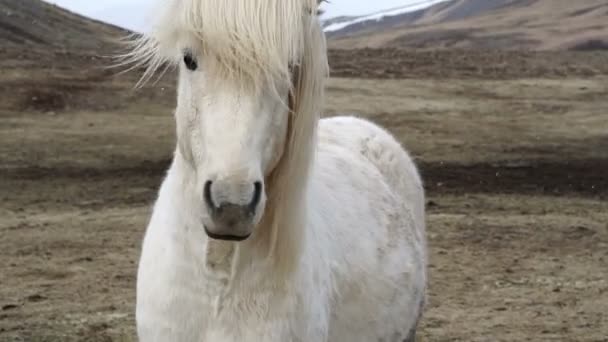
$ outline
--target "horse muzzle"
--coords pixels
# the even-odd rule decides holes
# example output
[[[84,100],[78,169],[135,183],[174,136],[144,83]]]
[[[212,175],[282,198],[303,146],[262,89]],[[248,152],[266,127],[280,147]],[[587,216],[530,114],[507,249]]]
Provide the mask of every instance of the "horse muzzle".
[[[246,204],[226,202],[217,203],[214,199],[213,192],[214,194],[214,186],[213,182],[209,181],[205,183],[204,192],[204,200],[209,214],[210,222],[204,225],[206,234],[212,239],[228,241],[242,241],[247,239],[252,233],[255,224],[256,214],[259,209],[262,196],[262,185],[260,181],[253,184],[253,193],[250,199]]]

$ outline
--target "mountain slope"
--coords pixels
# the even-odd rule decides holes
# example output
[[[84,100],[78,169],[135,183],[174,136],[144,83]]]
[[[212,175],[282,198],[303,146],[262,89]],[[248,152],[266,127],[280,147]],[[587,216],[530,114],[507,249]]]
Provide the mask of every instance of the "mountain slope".
[[[568,0],[453,0],[415,12],[369,23],[360,29],[334,32],[330,37],[330,48],[372,48],[391,47],[414,48],[513,48],[538,50],[608,48],[608,0],[598,0],[572,1]]]
[[[394,22],[403,23],[407,21],[411,22],[416,19],[423,10],[434,5],[445,2],[450,0],[419,0],[407,5],[377,12],[367,15],[352,17],[343,17],[335,18],[325,21],[324,26],[324,30],[329,36],[338,35],[343,35],[347,33],[354,32],[365,29],[369,25],[380,25],[386,27]]]
[[[116,61],[108,57],[125,51],[118,41],[131,33],[120,28],[80,16],[40,0],[0,0],[0,92],[3,96],[0,102],[0,115],[6,112],[52,112],[68,110],[91,110],[126,107],[140,101],[170,101],[172,93],[163,91],[174,83],[167,83],[165,78],[156,87],[150,86],[138,91],[131,91],[141,73],[136,72],[120,74],[121,69],[109,68]]]
[[[118,38],[125,36],[127,31],[113,26],[86,18],[39,0],[0,0],[0,46],[6,49],[25,48],[39,52],[46,50],[68,50],[75,53],[92,53],[110,49]]]

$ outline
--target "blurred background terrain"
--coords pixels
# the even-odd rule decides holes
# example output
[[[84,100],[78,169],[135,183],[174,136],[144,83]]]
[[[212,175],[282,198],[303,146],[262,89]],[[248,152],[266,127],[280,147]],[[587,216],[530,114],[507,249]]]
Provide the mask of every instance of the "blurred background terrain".
[[[427,4],[407,5],[364,15],[325,19],[331,68],[325,116],[352,114],[363,116],[388,128],[417,159],[428,194],[428,227],[430,252],[430,300],[419,334],[422,341],[605,341],[608,331],[608,278],[608,44],[608,1],[524,0],[430,0]],[[137,70],[124,74],[107,67],[114,62],[109,56],[122,52],[117,42],[131,33],[125,29],[84,17],[39,0],[0,0],[0,289],[0,341],[134,341],[134,285],[139,249],[150,210],[174,147],[175,74],[171,71],[142,89],[133,88],[141,74]]]

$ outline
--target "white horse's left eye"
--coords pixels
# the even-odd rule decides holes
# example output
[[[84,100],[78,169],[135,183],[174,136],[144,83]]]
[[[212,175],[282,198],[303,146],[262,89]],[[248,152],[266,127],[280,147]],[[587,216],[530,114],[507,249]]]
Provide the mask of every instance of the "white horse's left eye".
[[[183,60],[186,66],[189,70],[194,71],[198,68],[198,64],[196,59],[190,52],[186,52],[184,55],[184,56]]]

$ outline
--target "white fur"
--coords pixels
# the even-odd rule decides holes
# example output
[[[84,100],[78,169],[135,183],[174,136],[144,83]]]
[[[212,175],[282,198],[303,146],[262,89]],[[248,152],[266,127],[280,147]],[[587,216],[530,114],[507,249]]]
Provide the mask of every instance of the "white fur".
[[[157,29],[149,36],[137,41],[131,61],[148,62],[152,71],[164,62],[178,63],[185,48],[193,50],[201,69],[193,72],[181,66],[176,116],[178,139],[174,160],[163,182],[144,239],[137,280],[137,329],[140,341],[213,342],[302,341],[373,341],[402,342],[414,331],[423,308],[427,281],[424,192],[416,166],[401,145],[386,131],[368,121],[348,116],[319,120],[319,114],[323,100],[323,83],[327,70],[325,43],[316,15],[317,0],[164,0]],[[258,178],[264,181],[264,200],[257,212],[250,239],[237,243],[210,239],[202,227],[211,221],[202,202],[202,184],[208,179],[226,180],[226,197],[246,199],[250,195],[247,185]],[[285,105],[289,94],[293,94],[288,109]]]

